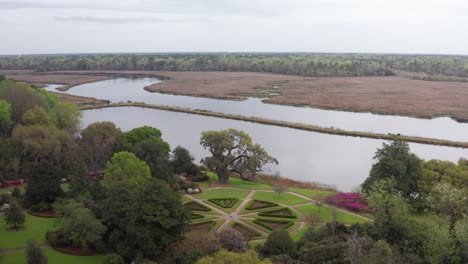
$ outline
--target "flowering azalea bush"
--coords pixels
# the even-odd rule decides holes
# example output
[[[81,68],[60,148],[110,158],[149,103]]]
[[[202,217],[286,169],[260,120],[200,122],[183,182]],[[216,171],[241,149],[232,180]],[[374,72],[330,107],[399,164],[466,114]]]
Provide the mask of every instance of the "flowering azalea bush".
[[[337,193],[336,195],[326,198],[325,202],[329,204],[348,209],[349,210],[357,212],[370,212],[371,210],[364,198],[361,194],[357,193]]]

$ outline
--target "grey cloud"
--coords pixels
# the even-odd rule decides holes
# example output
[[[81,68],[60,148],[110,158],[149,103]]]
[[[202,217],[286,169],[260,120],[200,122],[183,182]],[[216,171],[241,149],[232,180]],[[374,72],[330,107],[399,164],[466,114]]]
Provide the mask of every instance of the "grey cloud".
[[[207,22],[210,20],[203,18],[181,18],[177,19],[175,18],[171,19],[155,18],[141,18],[119,17],[121,18],[111,17],[104,17],[82,16],[71,16],[69,17],[54,17],[54,20],[60,22],[78,22],[89,23],[112,24],[118,24],[141,23],[169,23],[173,22],[176,23],[181,22],[179,23],[188,22]]]

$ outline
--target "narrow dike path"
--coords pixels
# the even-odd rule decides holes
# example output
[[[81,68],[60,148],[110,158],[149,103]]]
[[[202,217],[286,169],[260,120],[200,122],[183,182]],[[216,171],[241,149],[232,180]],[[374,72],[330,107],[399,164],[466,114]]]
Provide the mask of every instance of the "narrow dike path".
[[[351,131],[330,127],[321,127],[321,126],[289,122],[257,117],[251,117],[201,110],[193,110],[195,109],[150,104],[142,103],[113,103],[111,104],[89,106],[81,106],[81,110],[88,110],[115,107],[139,107],[155,109],[165,111],[180,112],[190,114],[200,115],[240,121],[257,123],[262,124],[308,131],[327,134],[375,139],[388,140],[395,140],[395,135],[369,132],[355,131]],[[455,141],[422,137],[412,136],[398,135],[398,138],[403,141],[422,144],[445,146],[451,147],[468,148],[468,142]]]

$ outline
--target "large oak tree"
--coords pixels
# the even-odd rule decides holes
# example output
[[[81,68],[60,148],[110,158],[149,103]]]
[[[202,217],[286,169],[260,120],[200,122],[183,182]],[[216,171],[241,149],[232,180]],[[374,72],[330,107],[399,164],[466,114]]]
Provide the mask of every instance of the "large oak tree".
[[[209,169],[217,174],[221,184],[227,184],[232,173],[238,173],[242,179],[252,178],[268,163],[278,163],[277,160],[270,156],[262,146],[258,144],[253,144],[249,135],[242,131],[234,129],[228,129],[220,131],[206,131],[202,133],[201,141],[201,145],[210,152],[213,156],[202,159],[202,163]]]

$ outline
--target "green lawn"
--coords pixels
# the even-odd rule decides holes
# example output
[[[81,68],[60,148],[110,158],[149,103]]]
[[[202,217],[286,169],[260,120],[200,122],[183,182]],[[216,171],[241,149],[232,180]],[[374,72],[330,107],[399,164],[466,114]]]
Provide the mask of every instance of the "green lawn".
[[[330,207],[324,206],[320,208],[314,204],[307,204],[309,205],[300,206],[296,208],[297,210],[301,211],[304,215],[308,216],[312,214],[320,215],[321,219],[321,222],[328,222],[332,221],[333,217],[332,216],[332,211]],[[344,224],[348,224],[363,223],[367,222],[367,220],[361,218],[345,212],[339,211],[337,211],[337,220],[342,223]]]
[[[309,228],[307,225],[306,227],[305,227],[291,236],[294,241],[297,241],[302,238]]]
[[[64,264],[62,263],[71,264],[102,264],[106,255],[86,256],[77,256],[65,254],[59,252],[52,249],[45,249],[45,254],[47,255],[49,264]],[[0,263],[26,263],[26,255],[25,251],[16,252],[1,256],[0,257]]]
[[[246,181],[242,181],[241,179],[230,177],[229,179],[229,183],[230,184],[225,187],[240,188],[250,189],[263,190],[272,190],[272,186],[270,185],[259,183]],[[217,178],[216,174],[212,173],[213,172],[208,172],[207,175],[212,178],[212,180],[216,183],[218,182],[218,178]],[[208,186],[206,185],[204,184],[204,186]]]
[[[207,200],[205,199],[226,198],[237,198],[240,200],[244,199],[250,192],[249,190],[226,189],[225,189],[215,189],[211,190],[206,190],[199,194],[193,195],[197,198]]]
[[[292,188],[288,188],[288,191],[297,193],[315,200],[321,200],[329,196],[336,194],[337,193],[333,191],[314,189],[306,189],[291,187]]]
[[[26,219],[25,223],[24,228],[19,231],[9,231],[7,226],[4,220],[4,215],[0,213],[0,248],[4,249],[24,247],[26,246],[28,240],[34,239],[39,243],[45,242],[45,234],[47,231],[57,229],[55,225],[56,222],[54,218],[45,218],[35,217],[25,213]]]
[[[265,192],[259,191],[254,195],[253,199],[266,201],[287,205],[296,205],[309,202],[310,201],[292,194],[287,193],[283,193],[280,195],[274,192]]]

